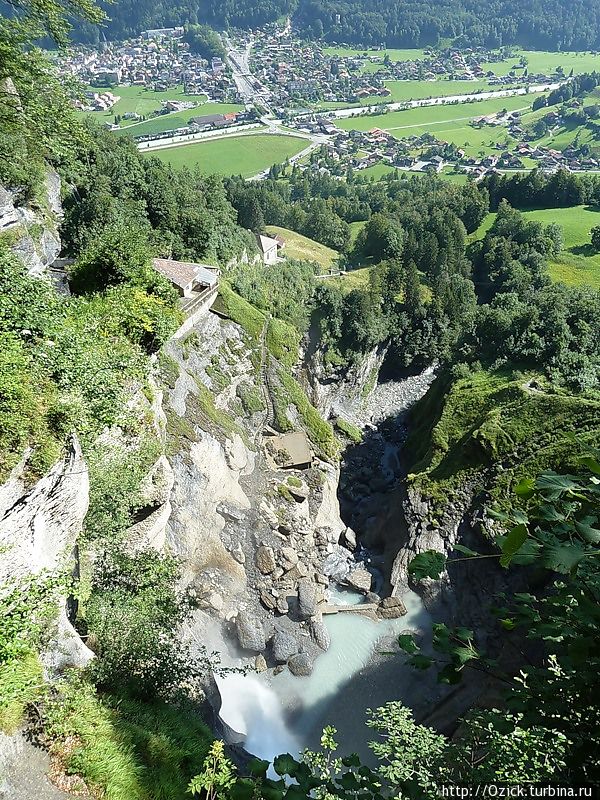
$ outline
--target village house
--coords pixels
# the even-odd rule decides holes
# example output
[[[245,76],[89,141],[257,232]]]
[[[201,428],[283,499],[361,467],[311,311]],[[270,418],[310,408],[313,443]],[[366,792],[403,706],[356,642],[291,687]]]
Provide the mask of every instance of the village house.
[[[257,242],[262,258],[264,265],[271,265],[276,263],[278,259],[278,254],[279,242],[275,239],[263,234],[257,234],[256,237]]]
[[[182,298],[193,298],[199,293],[218,286],[219,278],[219,270],[212,266],[187,262],[183,262],[170,259],[156,258],[152,260],[154,268],[168,280],[177,290]]]

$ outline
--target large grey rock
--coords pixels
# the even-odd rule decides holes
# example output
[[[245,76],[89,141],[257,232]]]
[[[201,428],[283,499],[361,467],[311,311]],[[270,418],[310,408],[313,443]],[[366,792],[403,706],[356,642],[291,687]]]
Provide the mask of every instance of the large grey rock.
[[[285,546],[280,549],[278,556],[279,563],[285,571],[292,569],[298,562],[299,558],[295,549],[291,547]]]
[[[365,593],[369,592],[371,588],[372,576],[367,570],[361,567],[359,567],[349,572],[344,581],[349,585],[349,586],[361,592]]]
[[[270,546],[262,545],[257,549],[256,558],[256,563],[257,567],[262,574],[270,574],[275,570],[276,566],[273,549]]]
[[[310,627],[310,631],[311,637],[318,647],[324,651],[328,650],[331,644],[331,640],[329,632],[321,617],[320,616],[311,620]]]
[[[301,581],[298,587],[298,612],[301,618],[308,618],[314,615],[316,610],[316,587],[311,581],[305,580],[307,581]]]
[[[296,676],[309,676],[313,670],[313,662],[309,655],[305,653],[299,653],[291,657],[288,663],[288,667],[291,673]]]
[[[277,662],[282,663],[287,662],[289,658],[298,653],[299,647],[297,641],[289,632],[279,629],[275,633],[272,639],[272,649],[273,657]]]
[[[265,650],[266,646],[265,634],[261,624],[255,619],[250,616],[247,612],[242,611],[238,613],[235,625],[239,644],[242,649],[257,652],[261,652]]]
[[[343,582],[350,571],[352,566],[351,555],[349,551],[339,545],[334,545],[334,550],[324,559],[322,570],[324,575],[339,583]]]

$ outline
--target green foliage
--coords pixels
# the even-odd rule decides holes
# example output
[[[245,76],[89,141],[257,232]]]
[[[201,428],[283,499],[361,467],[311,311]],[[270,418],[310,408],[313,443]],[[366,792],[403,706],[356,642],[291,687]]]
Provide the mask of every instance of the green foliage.
[[[102,695],[86,682],[73,676],[69,681],[61,683],[43,708],[44,729],[51,752],[65,772],[81,776],[92,791],[99,791],[114,800],[185,800],[187,786],[192,776],[200,769],[211,740],[210,732],[199,716],[198,709],[190,705],[174,706],[155,700],[145,703],[110,694]]]
[[[241,401],[244,412],[248,415],[250,415],[264,411],[264,403],[260,393],[254,386],[246,383],[239,383],[236,388],[236,395]]]
[[[224,310],[231,319],[242,327],[251,340],[258,341],[262,333],[266,320],[265,315],[246,300],[234,292],[226,281],[221,280],[219,290],[219,296],[223,304]]]
[[[283,366],[289,369],[293,368],[298,360],[300,348],[300,335],[298,331],[290,325],[278,319],[270,318],[267,323],[266,342],[267,347],[272,356],[278,360]]]
[[[84,524],[84,534],[87,540],[103,543],[112,543],[119,542],[132,522],[134,515],[143,507],[142,482],[148,471],[158,456],[160,448],[157,440],[152,438],[142,438],[134,446],[128,447],[113,446],[108,453],[104,443],[94,444],[87,453],[90,482],[90,496],[88,512]]]
[[[110,549],[95,563],[93,579],[93,591],[87,605],[86,622],[99,656],[90,665],[89,672],[97,686],[108,691],[118,690],[125,695],[145,701],[158,697],[170,699],[195,692],[201,679],[211,667],[203,651],[196,655],[181,640],[178,629],[192,608],[192,598],[178,589],[179,569],[175,561],[150,550],[131,556],[117,549]]]
[[[225,51],[220,36],[207,25],[197,25],[192,24],[185,27],[184,39],[190,46],[190,51],[210,61],[214,57],[225,58]]]
[[[2,626],[0,632],[0,730],[10,734],[20,725],[27,706],[38,699],[43,692],[44,682],[43,670],[37,652],[47,640],[48,634],[52,629],[59,597],[66,589],[67,581],[55,576],[41,574],[18,582],[13,587],[3,586],[0,596],[0,614],[2,618]]]
[[[308,399],[304,391],[296,380],[284,369],[279,369],[278,376],[286,401],[285,405],[292,403],[296,408],[309,437],[319,452],[327,459],[333,459],[337,457],[339,447],[331,425],[323,419]]]
[[[396,702],[387,704],[374,712],[370,712],[366,725],[380,735],[381,739],[370,743],[371,748],[381,763],[379,771],[394,794],[398,790],[398,796],[404,796],[403,789],[407,784],[416,788],[426,796],[433,791],[440,768],[441,757],[447,745],[445,737],[435,733],[432,729],[415,723],[410,710]]]
[[[31,649],[29,652],[22,652],[19,656],[0,664],[0,731],[9,735],[14,733],[22,723],[27,707],[41,697],[45,686],[43,670],[38,655]]]
[[[193,795],[202,795],[209,800],[221,800],[227,796],[227,792],[235,783],[235,768],[233,764],[225,755],[223,741],[215,740],[212,744],[206,757],[202,772],[195,776],[189,784],[188,791]]]

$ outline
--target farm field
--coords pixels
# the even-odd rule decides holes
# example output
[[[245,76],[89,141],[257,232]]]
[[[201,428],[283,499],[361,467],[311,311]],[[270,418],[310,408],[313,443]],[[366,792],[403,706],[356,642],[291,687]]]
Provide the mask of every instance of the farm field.
[[[442,80],[398,81],[384,81],[385,85],[393,94],[387,99],[392,102],[402,102],[406,100],[414,100],[435,97],[450,96],[466,94],[473,94],[479,91],[490,91],[495,88],[490,86],[486,80],[458,80],[454,81]]]
[[[486,126],[480,129],[471,127],[469,123],[472,119],[497,112],[505,109],[509,111],[520,110],[526,112],[530,110],[531,100],[523,96],[495,98],[480,101],[410,109],[379,115],[359,116],[341,119],[336,122],[338,127],[348,130],[369,130],[376,127],[390,131],[398,139],[427,132],[464,148],[469,155],[475,156],[497,142],[513,141],[503,126],[494,127]]]
[[[161,92],[157,92],[137,86],[118,86],[110,89],[119,99],[112,108],[104,112],[79,112],[84,115],[102,122],[113,123],[116,115],[122,115],[129,112],[146,116],[160,109],[163,101],[171,100],[188,101],[198,103],[198,108],[172,114],[150,120],[135,125],[134,131],[141,129],[146,132],[143,128],[164,120],[169,120],[169,125],[173,125],[173,120],[184,118],[184,122],[179,122],[179,125],[185,124],[190,116],[206,113],[222,113],[243,110],[242,106],[230,104],[223,104],[207,102],[206,96],[202,94],[198,95],[185,94],[181,86]],[[87,87],[94,91],[103,91],[102,87]],[[130,127],[131,123],[124,119],[123,128]],[[201,112],[200,106],[204,106]],[[160,128],[164,130],[169,128]]]
[[[252,176],[276,163],[282,162],[305,147],[305,140],[295,137],[264,134],[247,134],[241,136],[229,137],[201,142],[194,142],[187,145],[151,151],[143,154],[157,157],[176,168],[198,166],[205,174],[211,174]]]
[[[561,65],[567,75],[573,68],[575,75],[600,69],[600,53],[584,52],[556,52],[515,49],[513,57],[500,61],[487,63],[484,68],[491,71],[500,76],[507,75],[518,62],[522,55],[528,59],[528,71],[534,73],[552,71]],[[326,48],[325,52],[332,55],[348,56],[359,55],[366,53],[370,56],[379,56],[384,57],[387,51],[392,61],[403,60],[421,60],[427,57],[423,49],[416,49],[365,50],[339,47],[341,48]],[[373,71],[377,69],[378,64],[368,64],[364,71]]]
[[[312,261],[316,262],[326,270],[334,266],[339,256],[337,251],[298,233],[288,229],[276,226],[266,226],[266,232],[273,236],[278,235],[285,241],[285,247],[283,250],[282,255],[291,259],[299,260]]]
[[[365,53],[370,56],[377,56],[383,59],[387,53],[392,61],[409,60],[421,60],[426,57],[424,49],[389,49],[385,50],[373,49],[362,49],[338,47],[329,47],[324,49],[324,52],[329,55],[336,55],[344,57],[348,57],[356,55],[362,55]]]
[[[234,104],[212,103],[207,103],[196,108],[159,116],[153,118],[148,120],[121,128],[119,131],[114,131],[119,135],[125,135],[138,136],[159,133],[185,126],[188,124],[191,117],[208,114],[227,113],[239,111],[243,111],[243,106]]]
[[[484,68],[492,70],[497,75],[507,75],[513,66],[517,64],[521,55],[528,59],[528,69],[530,73],[554,71],[558,66],[562,66],[567,76],[572,68],[575,74],[600,70],[600,55],[588,52],[558,52],[515,50],[515,55],[507,60],[486,64]]]
[[[552,280],[563,282],[570,285],[587,285],[600,290],[600,254],[593,251],[590,244],[590,230],[600,223],[600,211],[587,206],[577,206],[568,208],[531,210],[523,212],[526,217],[544,224],[557,223],[562,227],[564,239],[564,249],[557,259],[549,262],[549,273]],[[470,238],[477,239],[482,238],[493,223],[496,214],[489,213],[476,233]]]

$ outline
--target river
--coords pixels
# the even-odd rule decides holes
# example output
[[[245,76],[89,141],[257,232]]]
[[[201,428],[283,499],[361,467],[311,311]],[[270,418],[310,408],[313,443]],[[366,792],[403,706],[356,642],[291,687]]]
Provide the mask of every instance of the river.
[[[269,760],[283,751],[297,754],[305,748],[317,749],[323,726],[333,725],[342,753],[358,752],[366,762],[374,760],[368,745],[367,711],[390,701],[401,700],[418,714],[435,703],[439,690],[433,677],[407,666],[397,644],[397,635],[404,630],[414,632],[426,649],[430,641],[431,620],[418,595],[407,588],[401,596],[408,613],[399,619],[378,621],[349,611],[325,615],[324,620],[331,638],[330,648],[316,660],[312,674],[307,677],[295,677],[287,669],[275,675],[270,671],[245,675],[235,674],[216,679],[222,697],[221,718],[232,729],[241,735],[245,749],[254,755]],[[375,429],[388,418],[398,420],[409,407],[426,392],[434,377],[432,369],[416,377],[379,384],[361,414],[361,423]],[[404,437],[388,442],[379,439],[379,472],[391,479],[399,474],[399,456]],[[329,590],[329,603],[348,606],[364,602],[364,596],[332,585]]]

